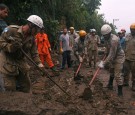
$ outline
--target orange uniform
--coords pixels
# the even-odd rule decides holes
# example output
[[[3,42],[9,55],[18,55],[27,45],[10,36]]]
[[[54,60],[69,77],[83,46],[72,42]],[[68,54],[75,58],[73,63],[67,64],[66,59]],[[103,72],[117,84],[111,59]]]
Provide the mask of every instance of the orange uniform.
[[[47,61],[48,66],[51,68],[55,65],[53,64],[49,50],[50,46],[51,47],[49,42],[47,34],[43,33],[44,34],[39,33],[35,36],[36,38],[36,42],[37,46],[40,59],[43,65],[45,61],[46,63]]]

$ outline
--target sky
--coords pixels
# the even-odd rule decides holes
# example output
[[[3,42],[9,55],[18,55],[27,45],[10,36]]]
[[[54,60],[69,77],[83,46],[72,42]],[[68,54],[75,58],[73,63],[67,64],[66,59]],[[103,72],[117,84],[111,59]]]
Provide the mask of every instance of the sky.
[[[101,0],[101,4],[103,5],[100,6],[100,10],[98,10],[99,14],[104,14],[105,20],[106,20],[111,23],[113,23],[113,19],[119,19],[115,21],[114,22],[114,26],[115,24],[118,29],[116,29],[116,31],[120,31],[121,28],[125,28],[127,32],[131,31],[129,29],[131,24],[134,23],[135,23],[135,0]]]

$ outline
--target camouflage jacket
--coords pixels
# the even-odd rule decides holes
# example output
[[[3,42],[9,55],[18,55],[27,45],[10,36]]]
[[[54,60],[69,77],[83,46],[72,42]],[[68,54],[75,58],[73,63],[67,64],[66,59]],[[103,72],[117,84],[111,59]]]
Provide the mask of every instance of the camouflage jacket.
[[[29,70],[30,68],[30,66],[28,65],[25,57],[21,51],[21,49],[19,49],[14,52],[12,52],[11,45],[16,41],[22,44],[23,44],[22,48],[25,52],[30,54],[32,59],[38,64],[41,63],[41,62],[38,55],[37,48],[35,43],[34,38],[33,36],[29,36],[25,37],[22,31],[22,26],[11,25],[11,26],[6,27],[3,32],[0,38],[0,60],[1,58],[0,65],[0,72],[5,74],[12,75],[17,75],[18,73],[18,69],[19,69],[23,72],[25,72]]]
[[[126,60],[132,61],[135,61],[135,36],[133,36],[130,34],[128,34],[125,39],[126,47],[125,48],[125,52],[126,58],[125,56]]]
[[[86,54],[87,53],[86,44],[85,45],[85,40],[83,41],[80,40],[80,37],[76,39],[73,47],[74,54],[77,58],[77,60],[79,56],[83,57],[85,53]]]
[[[125,55],[123,50],[120,44],[119,39],[116,35],[112,34],[111,34],[110,38],[107,40],[105,40],[106,50],[107,48],[108,55],[105,61],[105,64],[109,62],[110,63],[123,63],[125,59]]]
[[[89,34],[87,36],[87,46],[88,50],[97,50],[98,48],[98,44],[100,44],[100,39],[98,35],[93,36]]]

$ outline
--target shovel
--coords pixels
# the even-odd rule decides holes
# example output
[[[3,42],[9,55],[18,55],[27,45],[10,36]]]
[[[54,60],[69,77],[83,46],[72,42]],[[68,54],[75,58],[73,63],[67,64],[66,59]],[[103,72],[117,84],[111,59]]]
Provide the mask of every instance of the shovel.
[[[82,65],[83,61],[81,62],[80,63],[76,72],[74,78],[77,77],[79,71]],[[84,54],[83,59],[84,61],[85,56]]]
[[[39,67],[38,66],[25,52],[21,47],[22,54],[23,53],[30,62],[34,65],[35,65],[35,66],[38,70],[42,72],[42,75],[46,75],[53,83],[61,89],[64,93],[70,97],[72,97],[61,87],[52,79],[48,73],[49,72],[44,71]]]
[[[84,91],[81,97],[85,100],[91,99],[92,97],[92,93],[91,86],[93,82],[97,76],[98,72],[99,74],[100,69],[99,66],[95,73],[88,85],[88,87],[84,89]],[[105,60],[106,56],[104,56],[103,61]]]

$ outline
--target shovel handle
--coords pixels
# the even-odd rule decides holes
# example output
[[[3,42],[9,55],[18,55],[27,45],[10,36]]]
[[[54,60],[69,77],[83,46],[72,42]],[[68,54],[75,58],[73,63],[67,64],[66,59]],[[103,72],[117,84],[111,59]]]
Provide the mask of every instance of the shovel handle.
[[[98,69],[96,71],[89,84],[89,86],[91,86],[97,75],[100,69],[98,66]],[[103,62],[105,60],[106,56],[106,54],[103,58]]]
[[[30,62],[34,65],[35,65],[35,66],[38,70],[42,72],[43,75],[47,75],[48,78],[58,87],[60,87],[58,88],[62,90],[60,91],[62,91],[67,95],[70,97],[72,97],[61,87],[52,79],[48,73],[49,72],[44,71],[39,67],[38,66],[25,52],[21,47],[22,54],[23,53]]]
[[[75,74],[75,78],[76,77],[81,67],[82,63],[81,61],[80,63],[77,70]],[[84,61],[85,56],[84,54],[83,59]]]
[[[75,74],[75,78],[76,77],[79,71],[82,64],[82,61],[79,65],[79,66]]]

